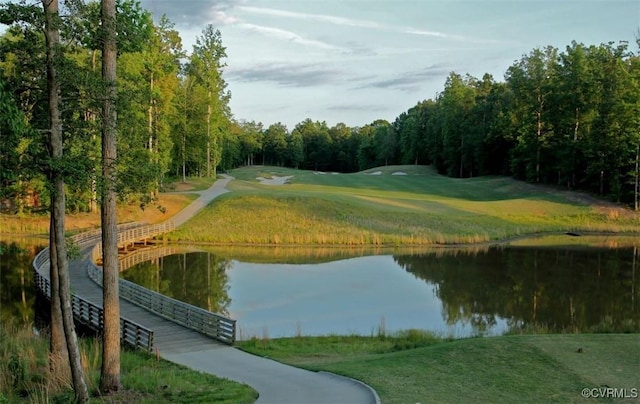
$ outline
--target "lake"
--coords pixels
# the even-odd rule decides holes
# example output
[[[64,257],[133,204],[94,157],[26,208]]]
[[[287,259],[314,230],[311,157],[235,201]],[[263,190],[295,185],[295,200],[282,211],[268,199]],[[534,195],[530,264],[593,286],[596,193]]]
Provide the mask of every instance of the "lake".
[[[215,312],[225,313],[238,321],[238,338],[336,334],[374,335],[412,328],[428,330],[442,336],[463,337],[478,335],[495,335],[507,332],[640,332],[640,276],[638,247],[513,247],[498,246],[479,248],[386,252],[365,250],[260,248],[199,250],[203,246],[170,247],[169,255],[136,265],[124,272],[125,278],[178,299]]]
[[[576,245],[551,246],[498,246],[457,249],[445,248],[426,250],[372,250],[368,249],[255,247],[221,248],[197,246],[159,246],[155,259],[134,265],[122,274],[125,278],[178,299],[215,312],[226,313],[238,321],[238,338],[334,334],[374,335],[412,328],[427,330],[442,336],[463,337],[477,335],[497,335],[508,331],[547,332],[640,332],[640,282],[638,240],[632,239],[620,242],[608,239],[595,248]],[[0,242],[0,320],[11,319],[26,323],[34,321],[35,292],[30,261],[47,240]]]

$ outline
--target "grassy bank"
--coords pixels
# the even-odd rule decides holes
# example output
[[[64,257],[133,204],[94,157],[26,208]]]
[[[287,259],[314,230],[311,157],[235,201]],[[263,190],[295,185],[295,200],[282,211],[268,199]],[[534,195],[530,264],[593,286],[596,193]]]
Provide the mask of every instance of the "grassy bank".
[[[626,389],[630,395],[632,388],[640,389],[640,341],[637,334],[594,334],[522,335],[456,340],[440,340],[419,332],[407,332],[395,337],[313,337],[266,340],[256,339],[240,343],[243,350],[315,371],[328,371],[361,380],[374,388],[384,403],[451,402],[583,402],[582,389],[606,386]]]
[[[101,347],[97,339],[81,339],[82,359],[93,403],[191,403],[195,402],[208,403],[252,403],[257,399],[257,393],[250,387],[196,371],[162,360],[157,360],[155,356],[138,351],[123,350],[121,357],[122,388],[118,393],[107,397],[100,397],[97,392],[99,382]],[[46,402],[73,402],[70,374],[59,369],[50,373],[47,360],[48,350],[48,340],[34,335],[29,327],[14,327],[3,324],[0,328],[0,403]]]
[[[429,167],[397,166],[350,174],[329,174],[270,167],[253,167],[238,169],[230,172],[237,180],[230,183],[231,192],[216,200],[180,229],[169,235],[169,239],[186,241],[241,244],[310,245],[405,245],[468,244],[507,239],[529,234],[575,232],[640,233],[640,215],[582,194],[554,190],[535,186],[503,177],[486,177],[466,179],[455,179],[437,175]],[[286,185],[264,185],[255,178],[269,178],[291,176]]]

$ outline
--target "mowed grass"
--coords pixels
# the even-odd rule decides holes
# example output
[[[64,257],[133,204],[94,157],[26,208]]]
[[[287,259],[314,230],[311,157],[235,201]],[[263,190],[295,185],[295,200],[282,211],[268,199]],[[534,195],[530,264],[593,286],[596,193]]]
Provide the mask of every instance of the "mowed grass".
[[[614,207],[577,193],[563,192],[535,186],[503,177],[484,177],[468,179],[455,179],[437,175],[430,167],[414,166],[392,166],[351,174],[322,173],[273,167],[250,167],[233,170],[230,174],[237,178],[227,187],[233,192],[223,195],[180,229],[167,237],[173,240],[239,244],[312,245],[418,245],[479,243],[541,233],[564,232],[640,233],[640,215],[625,209]],[[286,185],[265,185],[257,181],[257,177],[269,178],[291,176]]]
[[[626,390],[631,395],[631,389],[640,387],[640,340],[637,334],[585,334],[529,335],[476,338],[449,341],[415,337],[410,334],[397,337],[312,337],[265,340],[256,339],[239,343],[243,350],[315,371],[328,371],[360,380],[374,388],[384,403],[469,402],[584,402],[581,389],[607,386]]]

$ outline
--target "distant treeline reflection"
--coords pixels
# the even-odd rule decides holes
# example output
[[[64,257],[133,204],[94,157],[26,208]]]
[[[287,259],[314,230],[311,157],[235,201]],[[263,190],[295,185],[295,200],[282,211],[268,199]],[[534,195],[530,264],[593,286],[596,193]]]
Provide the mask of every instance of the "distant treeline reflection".
[[[638,270],[639,253],[636,247],[617,249],[591,248],[587,249],[565,248],[507,248],[493,247],[485,251],[466,252],[459,250],[452,254],[428,254],[395,256],[396,263],[418,278],[435,285],[437,295],[443,303],[443,315],[446,323],[469,322],[479,333],[496,324],[498,318],[505,319],[513,332],[525,331],[562,332],[640,332],[640,274]]]

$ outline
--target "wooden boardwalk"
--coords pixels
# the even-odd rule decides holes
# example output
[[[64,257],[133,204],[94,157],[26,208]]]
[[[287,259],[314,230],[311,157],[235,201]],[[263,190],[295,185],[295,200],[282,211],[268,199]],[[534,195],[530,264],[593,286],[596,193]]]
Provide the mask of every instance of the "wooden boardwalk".
[[[189,328],[185,327],[121,298],[120,303],[120,316],[130,322],[135,323],[153,332],[153,338],[151,350],[160,353],[181,353],[181,352],[227,346],[223,343]],[[70,268],[71,288],[74,295],[97,307],[102,309],[102,288],[88,276],[88,266],[91,265],[90,259],[95,243],[91,243],[83,247],[79,258],[70,262]],[[43,265],[38,273],[44,278],[49,279],[48,265]],[[75,319],[79,320],[77,314]]]
[[[138,345],[159,353],[177,353],[226,346],[221,342],[199,332],[170,320],[124,299],[121,292],[120,305],[121,324],[128,324],[138,325],[152,332],[152,340],[146,345],[142,344]],[[71,286],[73,295],[95,307],[101,309],[103,299],[101,286],[89,277],[89,269],[100,250],[99,241],[100,231],[91,231],[75,237],[77,243],[81,248],[81,253],[79,257],[69,263]],[[208,190],[200,193],[200,197],[172,218],[172,222],[160,225],[146,226],[152,232],[139,231],[145,227],[140,224],[124,225],[119,226],[119,243],[124,245],[135,239],[140,239],[172,229],[173,223],[182,224],[220,194],[227,192],[226,187],[230,178],[218,181]],[[34,269],[39,275],[40,279],[49,280],[49,275],[48,259],[44,265],[39,265],[37,257],[34,263]],[[101,320],[94,310],[95,320],[84,322],[96,331],[100,331]],[[125,233],[129,233],[129,238],[120,240]],[[43,251],[43,258],[48,255],[48,251]],[[80,320],[80,316],[76,314],[76,320]],[[123,339],[130,340],[135,337]]]

